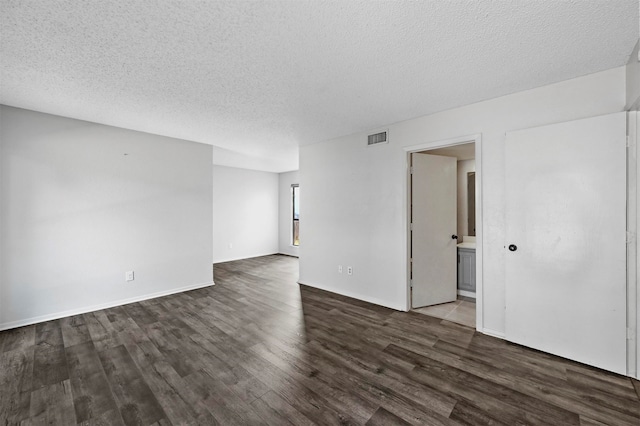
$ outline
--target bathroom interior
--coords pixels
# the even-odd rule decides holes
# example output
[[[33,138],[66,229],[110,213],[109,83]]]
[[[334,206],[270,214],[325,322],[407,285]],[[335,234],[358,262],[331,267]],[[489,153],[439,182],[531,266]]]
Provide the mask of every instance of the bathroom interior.
[[[457,251],[457,301],[415,309],[414,311],[474,328],[476,324],[475,302],[476,298],[476,270],[475,261],[476,243],[475,220],[475,142],[431,150],[426,153],[433,155],[439,155],[457,158],[457,234],[458,238]]]

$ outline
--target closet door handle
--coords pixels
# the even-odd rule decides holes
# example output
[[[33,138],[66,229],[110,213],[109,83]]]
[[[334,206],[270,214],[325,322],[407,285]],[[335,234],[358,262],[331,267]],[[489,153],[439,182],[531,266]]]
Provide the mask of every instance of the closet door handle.
[[[451,236],[451,238],[457,240],[458,238],[458,236],[454,234],[454,235]]]
[[[508,247],[509,250],[513,252],[515,252],[517,250],[517,246],[514,244],[510,244]]]

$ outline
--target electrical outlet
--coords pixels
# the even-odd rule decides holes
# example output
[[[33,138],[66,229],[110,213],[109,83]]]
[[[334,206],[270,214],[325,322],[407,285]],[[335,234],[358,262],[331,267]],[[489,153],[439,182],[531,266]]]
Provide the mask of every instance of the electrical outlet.
[[[134,279],[134,271],[127,271],[125,274],[125,280],[128,281],[133,281]]]
[[[343,267],[342,265],[338,265],[338,273],[342,274],[343,272]]]
[[[348,275],[352,275],[353,274],[353,270],[352,266],[348,266],[347,269],[347,273]]]

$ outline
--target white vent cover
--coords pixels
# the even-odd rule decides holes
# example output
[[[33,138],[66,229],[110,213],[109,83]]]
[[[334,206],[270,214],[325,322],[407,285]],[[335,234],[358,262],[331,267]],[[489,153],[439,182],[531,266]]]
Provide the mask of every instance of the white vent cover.
[[[388,143],[388,131],[386,131],[386,130],[375,134],[369,135],[368,136],[368,146],[383,143]]]

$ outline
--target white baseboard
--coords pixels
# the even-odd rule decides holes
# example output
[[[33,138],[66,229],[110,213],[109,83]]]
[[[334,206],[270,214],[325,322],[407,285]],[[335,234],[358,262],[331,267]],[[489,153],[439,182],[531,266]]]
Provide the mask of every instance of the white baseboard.
[[[75,309],[55,313],[24,319],[9,322],[0,324],[0,331],[11,329],[57,319],[96,311],[156,298],[215,285],[213,281],[204,283],[195,284],[173,289],[116,301]]]
[[[274,252],[256,253],[250,254],[244,254],[224,257],[214,258],[212,262],[214,264],[221,263],[234,262],[232,261],[251,259],[255,258],[281,254],[277,251]]]
[[[299,281],[299,284],[334,293],[344,296],[349,297],[363,301],[395,310],[399,311],[406,312],[405,306],[395,306],[384,301],[374,298],[364,296],[360,294],[353,293],[339,289],[313,284],[308,283]]]
[[[475,299],[476,298],[476,294],[477,293],[464,290],[459,290],[458,288],[457,293],[457,294],[462,296],[471,298]]]
[[[481,330],[477,330],[484,334],[494,337],[504,340],[505,338],[505,333],[485,328]]]
[[[295,258],[299,258],[299,257],[296,253],[296,255],[288,253],[280,252],[278,253],[277,254],[281,255]]]

